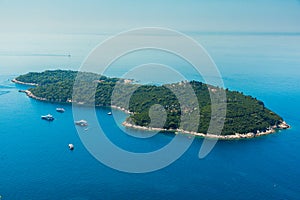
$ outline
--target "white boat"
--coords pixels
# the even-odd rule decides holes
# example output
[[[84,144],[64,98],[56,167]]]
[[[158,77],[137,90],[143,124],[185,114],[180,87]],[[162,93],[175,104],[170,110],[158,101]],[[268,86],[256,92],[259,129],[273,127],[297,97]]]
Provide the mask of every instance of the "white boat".
[[[112,112],[109,112],[106,114],[111,115],[112,115]]]
[[[53,121],[54,119],[54,117],[50,114],[42,116],[41,115],[41,119],[49,121]]]
[[[56,111],[61,113],[65,112],[65,109],[63,108],[56,108]]]
[[[70,150],[74,150],[74,145],[73,144],[69,144],[68,146]]]
[[[75,121],[75,124],[79,126],[88,126],[88,124],[86,120],[78,120],[80,121]]]

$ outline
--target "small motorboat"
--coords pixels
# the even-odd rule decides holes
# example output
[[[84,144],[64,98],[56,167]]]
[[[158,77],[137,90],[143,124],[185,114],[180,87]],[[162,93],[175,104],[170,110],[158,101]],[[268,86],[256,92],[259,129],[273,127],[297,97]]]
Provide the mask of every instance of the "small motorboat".
[[[112,112],[108,112],[107,115],[112,115]]]
[[[41,115],[41,119],[49,121],[53,121],[54,119],[54,117],[50,114],[42,116]]]
[[[56,111],[62,113],[66,112],[65,111],[65,109],[63,108],[56,108]]]
[[[78,120],[80,121],[75,121],[75,124],[79,126],[84,126],[82,127],[87,126],[88,126],[88,124],[86,120]]]
[[[74,150],[74,145],[73,144],[69,144],[68,146],[71,151]]]

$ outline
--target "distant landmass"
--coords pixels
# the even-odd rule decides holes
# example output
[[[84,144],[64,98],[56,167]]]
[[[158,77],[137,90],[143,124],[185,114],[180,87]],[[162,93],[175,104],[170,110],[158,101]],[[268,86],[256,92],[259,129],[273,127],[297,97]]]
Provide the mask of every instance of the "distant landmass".
[[[64,103],[75,103],[81,105],[109,106],[118,108],[129,113],[129,116],[123,124],[124,126],[149,130],[156,130],[176,132],[204,137],[223,139],[230,139],[251,138],[276,132],[276,130],[289,128],[289,125],[278,115],[265,107],[263,102],[253,97],[244,95],[243,93],[217,87],[196,81],[173,83],[160,86],[138,84],[131,80],[116,78],[111,78],[93,73],[63,70],[43,71],[41,72],[31,72],[17,77],[12,81],[18,84],[25,84],[33,87],[24,91],[29,97],[42,101]],[[212,108],[210,96],[210,92],[217,92],[220,91],[226,92],[227,102],[219,102],[227,104],[225,123],[221,135],[217,135],[213,133],[208,133],[208,129],[211,118]],[[188,105],[182,108],[177,97],[169,88],[176,88],[177,91],[184,91],[188,84],[191,86],[197,98],[195,103],[195,98],[189,97],[184,97],[184,102],[189,102]],[[161,107],[164,111],[166,116],[165,124],[160,124],[161,120],[160,116],[149,116],[149,111],[156,107],[157,113]],[[190,119],[188,125],[181,121],[181,115],[184,113],[193,116],[193,114],[199,114],[200,118]],[[93,85],[97,89],[92,96],[90,92]],[[75,82],[76,76],[80,76],[80,82]],[[125,99],[128,95],[132,95],[129,102]],[[73,92],[74,84],[79,89]],[[162,107],[153,106],[158,104]],[[113,91],[117,88],[118,92]]]

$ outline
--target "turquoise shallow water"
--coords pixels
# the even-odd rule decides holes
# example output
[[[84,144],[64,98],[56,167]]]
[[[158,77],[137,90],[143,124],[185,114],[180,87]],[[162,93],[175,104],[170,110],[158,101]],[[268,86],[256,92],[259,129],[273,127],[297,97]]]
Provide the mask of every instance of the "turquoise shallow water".
[[[300,92],[286,86],[282,96],[280,91],[272,92],[276,87],[283,88],[279,85],[273,85],[272,89],[266,90],[262,88],[255,90],[255,94],[266,101],[267,105],[279,113],[292,125],[292,129],[272,135],[251,140],[233,141],[219,141],[211,153],[202,160],[198,159],[198,153],[202,140],[200,139],[195,140],[187,152],[178,160],[167,168],[147,174],[129,174],[116,171],[101,164],[89,154],[82,144],[73,125],[73,118],[70,106],[64,105],[66,112],[62,114],[55,112],[55,108],[62,105],[39,102],[28,98],[22,93],[17,92],[25,86],[16,86],[8,81],[13,77],[1,76],[0,101],[0,129],[0,162],[0,195],[5,199],[127,199],[182,199],[186,198],[201,199],[228,199],[232,198],[243,199],[298,199],[300,195],[299,187],[300,165],[300,158],[299,154],[300,140],[298,121],[299,106]],[[128,150],[139,152],[145,152],[160,148],[171,140],[172,136],[160,134],[150,139],[135,139],[123,133],[112,117],[107,115],[108,108],[97,109],[97,114],[104,127],[109,127],[109,137],[117,144]],[[55,113],[56,120],[52,123],[40,120],[40,114]],[[115,111],[117,121],[121,122],[127,115],[119,111]],[[227,83],[235,87],[240,80],[228,78]],[[67,145],[72,142],[75,146],[74,152],[69,151]],[[276,79],[266,79],[264,81],[277,83]],[[243,87],[247,93],[251,91],[250,87]],[[88,107],[81,111],[85,112]]]

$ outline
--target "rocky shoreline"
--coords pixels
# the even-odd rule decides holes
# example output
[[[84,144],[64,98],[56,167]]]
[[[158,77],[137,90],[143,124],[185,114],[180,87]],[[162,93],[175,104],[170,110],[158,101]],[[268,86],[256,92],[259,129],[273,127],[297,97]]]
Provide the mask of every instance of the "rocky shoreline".
[[[284,121],[280,124],[276,126],[271,127],[267,130],[263,132],[252,133],[248,133],[244,134],[237,133],[230,135],[223,135],[207,134],[195,132],[188,131],[180,129],[174,129],[170,130],[161,128],[156,128],[140,126],[134,125],[129,123],[125,121],[125,122],[122,123],[122,125],[128,128],[130,128],[148,131],[164,131],[175,132],[175,134],[181,133],[182,134],[191,135],[203,138],[212,139],[217,140],[215,139],[222,140],[232,140],[249,139],[253,138],[267,135],[271,134],[276,133],[276,130],[281,130],[290,128],[290,126]]]
[[[19,81],[15,79],[12,79],[11,81],[18,84],[32,86],[38,86],[38,84],[34,83],[28,83]]]
[[[38,100],[43,101],[47,101],[47,99],[45,98],[38,97],[33,94],[31,94],[33,93],[28,90],[19,90],[19,92],[25,93],[28,97]]]
[[[112,105],[109,107],[120,110],[128,114],[132,114],[133,113],[129,111],[124,108],[118,106]]]

